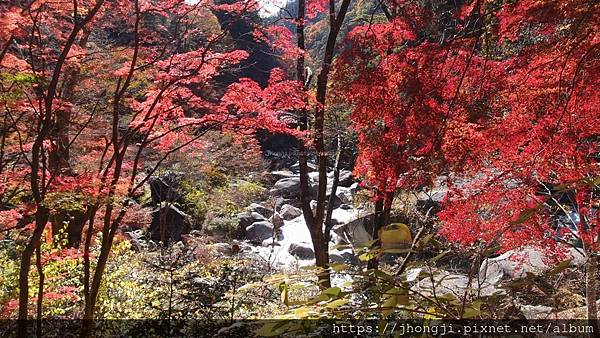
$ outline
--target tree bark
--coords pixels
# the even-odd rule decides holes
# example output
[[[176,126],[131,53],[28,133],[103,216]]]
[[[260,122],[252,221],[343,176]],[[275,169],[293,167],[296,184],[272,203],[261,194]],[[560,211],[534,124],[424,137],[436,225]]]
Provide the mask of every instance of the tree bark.
[[[48,210],[40,205],[36,213],[35,229],[21,256],[19,275],[19,309],[18,314],[17,337],[27,337],[28,315],[29,289],[29,274],[33,253],[38,246],[46,224],[48,220]]]
[[[390,191],[384,193],[383,197],[379,197],[375,205],[375,209],[372,233],[373,240],[378,241],[379,237],[379,233],[380,229],[389,224],[391,211],[391,207],[394,197],[394,191],[388,192]],[[367,266],[368,269],[378,269],[379,255],[376,257],[368,261]],[[374,245],[374,249],[378,249],[381,243],[377,242]]]
[[[43,303],[44,287],[45,277],[42,264],[41,257],[41,240],[38,244],[36,251],[36,265],[39,278],[38,282],[37,305],[37,314],[36,318],[37,322],[36,331],[36,336],[40,338],[42,337],[42,330],[43,308]]]
[[[325,218],[325,228],[324,232],[325,234],[326,242],[329,243],[331,236],[331,230],[333,227],[332,219],[333,207],[335,200],[339,183],[339,177],[341,162],[340,160],[342,151],[343,149],[340,134],[337,137],[337,144],[335,160],[334,164],[333,179],[332,186],[328,202],[327,204],[328,206]]]
[[[588,258],[586,276],[586,296],[587,318],[592,324],[594,328],[594,332],[598,334],[599,325],[598,324],[598,315],[597,302],[598,298],[597,293],[598,284],[597,286],[598,263],[598,259],[596,254],[592,252],[587,252]]]

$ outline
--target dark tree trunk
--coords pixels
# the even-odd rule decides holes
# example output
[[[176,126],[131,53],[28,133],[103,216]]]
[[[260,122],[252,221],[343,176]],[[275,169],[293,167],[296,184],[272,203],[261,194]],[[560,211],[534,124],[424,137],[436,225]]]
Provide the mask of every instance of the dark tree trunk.
[[[384,193],[384,195],[379,197],[375,205],[375,213],[373,222],[372,233],[373,240],[378,241],[379,237],[379,231],[385,226],[389,224],[391,210],[391,206],[393,201],[394,195],[394,191]],[[379,257],[376,257],[368,261],[367,268],[370,269],[378,269]],[[376,249],[380,247],[380,243],[377,241],[373,248]]]
[[[43,308],[44,285],[45,279],[41,258],[41,240],[38,244],[36,251],[36,265],[39,278],[38,282],[37,305],[36,328],[36,336],[40,338],[42,337],[42,330]]]
[[[314,134],[314,144],[317,160],[319,182],[317,192],[317,204],[314,214],[310,206],[310,191],[308,181],[307,150],[305,145],[300,144],[299,151],[301,197],[302,208],[305,220],[311,234],[317,267],[321,268],[319,275],[319,284],[322,289],[330,286],[328,242],[329,235],[324,230],[326,208],[327,172],[327,154],[325,150],[324,130],[325,112],[328,78],[332,63],[337,39],[342,24],[350,4],[350,0],[343,0],[337,13],[334,0],[329,1],[329,33],[322,65],[317,78],[317,86],[316,91],[317,105],[315,109]],[[304,36],[305,0],[298,0],[297,40],[297,46],[303,50],[305,45]],[[297,79],[304,83],[304,57],[300,56],[297,61]],[[306,131],[308,118],[305,111],[302,115],[301,128]]]
[[[22,254],[21,258],[19,274],[19,306],[17,334],[18,337],[28,337],[27,328],[29,293],[29,273],[32,259],[34,252],[39,245],[39,243],[49,216],[48,210],[41,205],[36,212],[35,228],[33,233]]]

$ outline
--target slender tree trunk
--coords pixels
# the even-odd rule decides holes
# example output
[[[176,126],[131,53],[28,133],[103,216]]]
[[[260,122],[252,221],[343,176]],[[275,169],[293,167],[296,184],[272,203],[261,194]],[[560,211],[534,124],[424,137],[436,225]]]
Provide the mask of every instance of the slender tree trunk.
[[[88,225],[84,245],[84,252],[83,256],[84,260],[84,274],[83,278],[84,292],[84,313],[87,313],[87,305],[91,303],[90,296],[90,279],[91,271],[90,252],[91,244],[93,237],[95,216],[99,206],[95,205],[90,207],[88,211]],[[82,325],[82,329],[81,336],[85,337],[89,333],[91,329],[89,326],[91,324],[89,320],[85,320],[85,316]]]
[[[308,173],[308,150],[302,139],[299,143],[300,194],[301,203],[301,207],[306,224],[310,233],[315,255],[316,266],[323,270],[318,273],[319,285],[322,289],[330,287],[330,280],[328,268],[329,259],[327,249],[327,242],[323,236],[322,223],[317,222],[310,205],[311,197],[311,190]],[[304,52],[305,44],[304,25],[306,5],[305,0],[298,0],[298,17],[296,21],[297,47]],[[303,53],[298,56],[296,64],[296,79],[307,87],[308,84],[304,74],[305,61]],[[300,112],[300,120],[299,125],[300,129],[304,131],[308,130],[308,112],[304,110]]]
[[[31,237],[22,254],[21,258],[19,276],[19,309],[18,318],[17,337],[27,337],[29,291],[29,274],[32,258],[35,250],[38,246],[46,224],[48,220],[48,210],[42,206],[39,206],[36,214],[35,229]]]
[[[379,240],[379,233],[380,229],[389,224],[390,220],[391,208],[394,196],[394,191],[390,192],[386,192],[383,197],[380,197],[377,201],[375,205],[375,209],[372,232],[373,240]],[[379,255],[376,257],[368,261],[367,268],[370,269],[378,269]],[[380,243],[376,242],[377,243],[374,248],[376,249],[380,247]]]
[[[598,258],[596,254],[592,252],[585,252],[588,256],[587,268],[586,275],[586,297],[587,313],[587,317],[592,323],[595,329],[594,332],[598,332],[598,315],[597,302],[598,298],[597,291],[598,285],[597,281],[598,267]]]
[[[327,288],[331,285],[329,272],[328,235],[324,231],[327,185],[327,154],[325,150],[324,128],[325,112],[328,78],[333,59],[336,42],[342,24],[350,4],[350,0],[343,0],[336,15],[335,0],[329,0],[329,25],[330,29],[326,45],[322,66],[317,78],[317,105],[315,109],[314,134],[314,143],[317,160],[319,181],[318,185],[316,210],[314,214],[310,205],[310,189],[308,181],[307,150],[304,144],[300,145],[299,153],[301,198],[303,214],[311,235],[315,255],[316,265],[323,270],[319,274],[319,284],[321,288]],[[304,51],[304,36],[305,0],[298,0],[297,37],[297,46]],[[302,54],[297,60],[297,79],[304,83],[304,57]],[[307,131],[307,116],[304,112],[300,128]]]
[[[44,287],[45,277],[42,264],[41,257],[41,241],[39,241],[36,251],[36,265],[39,278],[38,282],[37,305],[37,317],[36,336],[40,338],[42,337],[42,330],[43,308],[43,303]]]
[[[378,240],[378,231],[381,227],[383,222],[382,221],[382,217],[384,205],[384,197],[378,196],[375,204],[373,222],[371,230],[373,232],[371,233],[373,240]],[[378,269],[378,257],[374,257],[368,261],[367,266],[368,269]],[[377,249],[378,245],[374,245],[372,249]]]
[[[342,151],[343,149],[340,135],[337,135],[337,146],[334,166],[332,187],[327,205],[328,206],[325,218],[325,230],[324,230],[326,242],[329,243],[331,236],[331,229],[333,228],[332,217],[333,211],[333,207],[337,193],[337,189],[339,184],[339,178],[341,162],[340,160]]]

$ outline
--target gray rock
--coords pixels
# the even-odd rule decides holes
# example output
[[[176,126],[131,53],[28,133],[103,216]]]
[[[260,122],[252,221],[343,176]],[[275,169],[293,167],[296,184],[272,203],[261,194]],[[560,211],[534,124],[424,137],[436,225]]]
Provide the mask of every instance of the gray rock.
[[[270,191],[272,195],[277,196],[281,196],[285,198],[294,197],[298,197],[300,193],[300,179],[297,177],[293,177],[291,178],[285,178],[278,180]]]
[[[520,309],[527,320],[533,320],[548,319],[548,316],[555,310],[554,308],[542,305],[520,305]]]
[[[174,172],[170,172],[158,177],[153,177],[148,180],[149,187],[150,187],[152,203],[154,205],[158,205],[162,202],[175,202],[181,200],[180,187],[181,174]]]
[[[343,239],[344,243],[351,244],[355,247],[359,247],[363,246],[367,242],[373,239],[370,231],[373,223],[373,216],[372,214],[357,219],[348,223],[334,226],[332,230],[336,235]]]
[[[272,175],[276,177],[277,179],[288,178],[297,177],[298,175],[289,170],[280,170],[276,171],[272,171],[271,174]]]
[[[542,274],[553,267],[546,263],[547,259],[545,253],[538,249],[531,247],[527,247],[522,249],[509,251],[497,257],[486,259],[480,267],[479,274],[480,279],[496,284],[503,280],[516,280],[526,277],[528,273],[537,275]],[[571,259],[572,264],[579,265],[585,263],[585,257],[574,248],[570,248],[568,253],[566,259]]]
[[[355,255],[354,256],[350,250],[330,250],[329,256],[331,262],[336,263],[357,264],[358,260]]]
[[[254,212],[244,212],[246,213],[242,213],[238,214],[239,223],[238,228],[241,232],[245,231],[246,227],[256,222],[264,221],[268,220],[265,217],[258,213]]]
[[[292,172],[298,173],[299,171],[299,162],[296,162],[296,163],[289,167]],[[315,170],[317,169],[317,165],[315,163],[309,162],[307,163],[309,170]]]
[[[310,259],[314,258],[314,251],[311,244],[307,243],[291,243],[288,249],[288,252],[293,255],[299,258],[300,259]]]
[[[255,212],[263,216],[265,219],[271,217],[273,214],[273,210],[267,207],[261,205],[257,203],[253,203],[248,207],[250,211]]]
[[[340,200],[342,204],[352,204],[353,200],[353,193],[351,192],[351,188],[343,187],[338,187],[336,191],[336,195]]]
[[[267,221],[259,221],[261,222],[256,222],[245,228],[245,234],[247,239],[253,242],[260,243],[265,239],[272,238],[274,231],[274,225]]]
[[[218,253],[224,254],[225,255],[229,255],[233,254],[232,246],[230,244],[226,243],[215,243],[211,245],[208,247]]]
[[[291,220],[296,218],[302,215],[302,211],[300,209],[288,204],[286,204],[281,207],[280,213],[281,217],[285,220]]]
[[[349,186],[350,192],[353,196],[357,193],[360,187],[359,186],[358,182],[355,182]]]
[[[426,212],[431,209],[434,213],[435,212],[440,210],[440,205],[443,200],[448,192],[448,189],[445,187],[438,187],[426,192],[424,192],[417,194],[416,208],[422,212]]]
[[[168,242],[176,242],[181,241],[183,234],[187,234],[192,230],[189,221],[189,216],[172,204],[164,201],[159,208],[152,212],[152,221],[150,227],[150,236],[152,240]]]
[[[261,246],[266,247],[275,246],[279,246],[281,245],[276,239],[274,242],[273,238],[266,238],[268,239],[263,240],[261,244]]]
[[[300,205],[300,201],[299,198],[285,198],[278,196],[280,197],[274,197],[275,205],[275,209],[276,211],[280,211],[283,206],[287,204],[297,207],[301,206]]]
[[[477,281],[469,287],[469,279],[466,275],[454,273],[442,270],[434,271],[432,278],[427,272],[420,280],[412,287],[417,291],[424,296],[430,296],[434,294],[438,296],[451,295],[458,298],[466,292],[468,292],[474,295],[478,294],[482,296],[490,296],[496,294],[505,294],[506,291],[498,288],[490,282],[479,282]]]
[[[199,230],[195,230],[197,229],[193,230],[190,233],[191,236],[193,236],[197,237],[202,236],[202,232]]]
[[[347,170],[340,170],[339,175],[338,186],[341,187],[350,187],[353,183],[353,181],[352,172]],[[333,171],[328,173],[328,177],[331,181],[332,180],[334,176],[334,172]]]
[[[312,211],[314,213],[316,212],[317,202],[316,200],[311,200],[309,204]]]

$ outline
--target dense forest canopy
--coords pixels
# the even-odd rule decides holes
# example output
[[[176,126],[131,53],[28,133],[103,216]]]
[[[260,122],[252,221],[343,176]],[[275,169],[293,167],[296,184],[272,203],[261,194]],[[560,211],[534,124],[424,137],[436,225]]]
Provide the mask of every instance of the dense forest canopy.
[[[292,1],[174,0],[8,0],[0,3],[0,286],[0,319],[21,319],[13,330],[17,337],[43,333],[43,318],[82,319],[196,319],[335,318],[356,320],[390,318],[492,319],[597,318],[600,211],[600,76],[600,3],[595,0],[296,0]],[[81,336],[93,335],[93,327],[82,325]],[[560,281],[577,281],[571,288]]]

